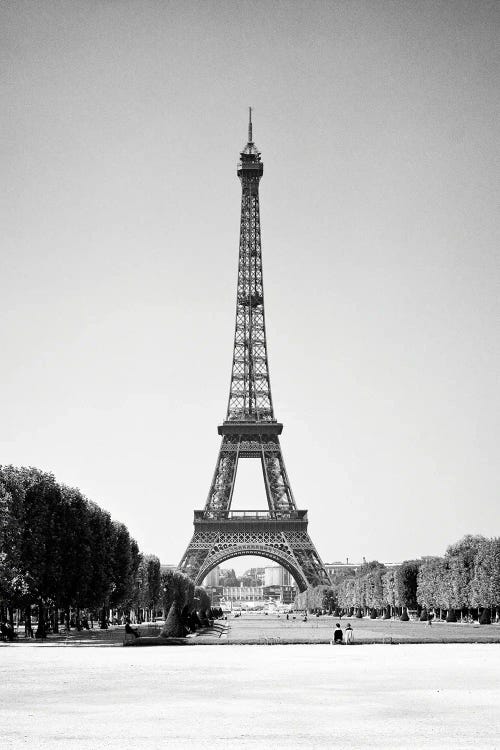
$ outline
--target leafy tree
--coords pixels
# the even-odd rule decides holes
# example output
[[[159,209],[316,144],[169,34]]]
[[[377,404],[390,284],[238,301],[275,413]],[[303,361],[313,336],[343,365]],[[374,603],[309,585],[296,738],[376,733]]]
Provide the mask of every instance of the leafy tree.
[[[18,469],[12,466],[0,466],[0,493],[4,500],[3,506],[6,511],[6,515],[2,514],[3,521],[2,530],[2,545],[0,549],[2,560],[3,579],[0,597],[10,603],[12,613],[12,605],[24,607],[27,620],[31,628],[31,618],[30,575],[23,562],[21,554],[21,544],[25,519],[24,506],[25,492],[31,481],[35,470],[26,468]]]
[[[338,598],[339,606],[345,609],[350,609],[356,606],[356,601],[355,580],[354,576],[349,575],[340,579],[338,587]]]
[[[250,586],[254,587],[257,586],[262,585],[264,577],[264,568],[251,568],[245,572],[241,579],[243,586]]]
[[[478,551],[486,540],[483,536],[476,536],[468,535],[456,543],[447,548],[445,557],[448,563],[448,568],[449,584],[451,588],[450,597],[450,608],[471,608],[473,599],[472,582],[474,578],[475,570],[475,563]]]
[[[113,608],[125,605],[130,602],[134,592],[135,580],[135,572],[132,557],[131,541],[128,529],[121,523],[113,522],[112,527],[112,584],[110,596],[110,603]]]
[[[455,598],[455,593],[453,584],[452,571],[450,565],[450,561],[446,558],[442,559],[441,573],[439,581],[438,598],[440,603],[439,606],[440,609],[450,610],[456,608],[458,604]]]
[[[125,605],[130,601],[141,556],[137,545],[124,525],[112,522],[109,514],[84,498],[79,490],[59,485],[51,474],[45,473],[35,468],[0,466],[0,608],[9,603],[11,615],[13,606],[26,608],[26,620],[30,622],[32,604],[37,603],[39,611],[38,635],[45,635],[46,613],[50,610],[54,616],[54,629],[58,624],[58,609],[65,608],[68,621],[70,607],[75,607],[78,615],[80,607],[102,607],[102,618],[105,625],[108,604]]]
[[[474,575],[471,585],[471,596],[472,606],[492,609],[500,607],[500,537],[482,541],[477,551],[474,568]]]
[[[221,571],[221,585],[225,587],[232,587],[240,585],[240,581],[236,575],[234,569],[227,570],[223,569]]]
[[[417,560],[406,560],[396,569],[395,578],[395,582],[397,595],[400,605],[404,608],[408,608],[413,609],[417,607],[417,580],[418,572],[421,562]]]
[[[148,605],[154,612],[161,597],[161,581],[160,562],[159,558],[151,554],[147,559],[147,576],[148,598]]]
[[[36,470],[31,470],[30,480],[24,494],[24,515],[20,543],[20,559],[21,569],[25,572],[29,598],[37,602],[39,610],[37,636],[46,636],[46,608],[47,600],[54,596],[60,579],[59,560],[57,553],[57,540],[59,525],[56,521],[59,515],[62,502],[60,487],[56,483],[53,476]]]
[[[396,571],[394,568],[388,570],[382,574],[381,580],[382,582],[382,598],[388,615],[390,614],[390,610],[393,610],[400,605],[396,583]]]
[[[101,610],[100,624],[103,629],[107,628],[107,609],[109,605],[109,598],[112,592],[113,580],[112,581],[113,566],[113,533],[110,515],[93,504],[89,504],[89,525],[93,540],[92,559],[92,575],[89,587],[92,593],[92,599],[91,606]]]
[[[338,608],[338,604],[336,592],[334,587],[328,587],[324,592],[322,602],[322,609],[331,613]]]
[[[93,542],[89,521],[89,504],[78,489],[62,486],[61,490],[63,501],[61,525],[58,537],[59,569],[59,578],[55,600],[56,611],[60,606],[64,609],[66,622],[69,627],[70,619],[70,608],[74,606],[77,610],[77,621],[80,607],[89,606],[92,599],[92,594],[89,587],[92,575],[92,556]],[[57,624],[57,616],[53,620]]]
[[[153,614],[157,606],[161,599],[161,580],[160,561],[155,555],[143,555],[140,562],[137,573],[137,580],[139,592],[139,599],[138,603],[139,607],[149,611]]]
[[[8,484],[5,480],[0,466],[0,602],[12,599],[14,595],[14,579],[19,569],[18,550],[18,542],[16,538],[17,526],[13,511],[13,496]],[[4,613],[0,611],[0,617],[4,618]]]
[[[366,592],[365,596],[366,606],[373,610],[383,609],[384,604],[384,592],[382,579],[386,570],[385,566],[378,562],[374,561],[364,575]]]
[[[418,572],[417,581],[417,601],[419,605],[427,609],[442,607],[443,593],[443,578],[445,574],[445,564],[443,558],[437,557],[426,557],[423,560]]]

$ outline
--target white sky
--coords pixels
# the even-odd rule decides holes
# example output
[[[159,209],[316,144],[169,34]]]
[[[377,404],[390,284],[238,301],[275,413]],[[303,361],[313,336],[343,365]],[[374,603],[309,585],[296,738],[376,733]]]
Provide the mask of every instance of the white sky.
[[[282,448],[298,506],[309,509],[310,534],[324,560],[375,558],[386,561],[437,553],[467,532],[500,535],[499,488],[500,273],[498,251],[498,61],[499,3],[476,2],[25,2],[18,0],[0,4],[2,91],[2,236],[0,248],[0,462],[39,466],[81,490],[127,524],[143,550],[177,563],[192,534],[192,510],[204,506],[220,443],[215,428],[225,415],[232,349],[238,244],[240,188],[234,169],[246,135],[247,105],[254,105],[254,138],[264,158],[261,207],[268,342],[275,414],[285,425]],[[265,507],[264,489],[255,462],[241,465],[236,507]]]

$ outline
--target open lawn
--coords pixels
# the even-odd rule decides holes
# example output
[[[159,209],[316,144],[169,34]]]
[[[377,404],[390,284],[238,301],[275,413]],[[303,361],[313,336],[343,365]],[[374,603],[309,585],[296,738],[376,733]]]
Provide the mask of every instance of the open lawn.
[[[133,747],[190,749],[195,747],[292,749],[297,748],[469,748],[497,747],[500,730],[500,647],[496,645],[428,645],[368,645],[359,648],[322,645],[260,646],[237,646],[225,648],[87,648],[7,647],[0,649],[0,678],[2,686],[0,709],[0,747],[5,750],[29,747],[38,750],[113,750]]]
[[[239,617],[230,616],[228,642],[239,643],[261,642],[264,638],[276,638],[285,643],[295,642],[326,643],[330,641],[335,624],[339,622],[343,631],[349,621],[354,631],[355,643],[458,643],[493,642],[500,643],[500,624],[481,626],[479,624],[435,622],[430,626],[423,622],[416,621],[402,622],[398,619],[394,620],[345,618],[341,620],[330,616],[310,616],[305,624],[298,614],[295,619],[286,620],[286,615],[265,615],[261,613],[246,613]]]

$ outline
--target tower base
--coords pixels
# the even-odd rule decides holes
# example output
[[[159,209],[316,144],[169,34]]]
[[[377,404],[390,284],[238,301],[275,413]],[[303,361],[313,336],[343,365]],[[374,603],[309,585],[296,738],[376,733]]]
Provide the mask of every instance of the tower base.
[[[193,536],[179,566],[198,586],[214,567],[233,557],[247,555],[258,555],[273,560],[288,570],[296,582],[299,591],[304,591],[309,586],[330,585],[330,580],[307,531],[307,511],[292,511],[285,516],[266,511],[222,511],[215,517],[207,518],[204,511],[195,511]]]

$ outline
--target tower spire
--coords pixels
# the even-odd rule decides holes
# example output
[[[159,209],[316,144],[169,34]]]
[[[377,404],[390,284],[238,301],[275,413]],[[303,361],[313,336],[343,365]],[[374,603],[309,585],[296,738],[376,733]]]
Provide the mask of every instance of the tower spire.
[[[252,108],[250,105],[249,110],[249,114],[248,135],[248,143],[252,143],[253,141],[252,126]]]

